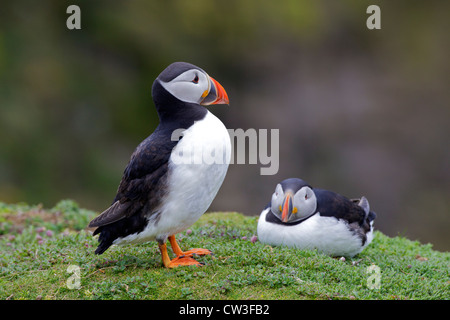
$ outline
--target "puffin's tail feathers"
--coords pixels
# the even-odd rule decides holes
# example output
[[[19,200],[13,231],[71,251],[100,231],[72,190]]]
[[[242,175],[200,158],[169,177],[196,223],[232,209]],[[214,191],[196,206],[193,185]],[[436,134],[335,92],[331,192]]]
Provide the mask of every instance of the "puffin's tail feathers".
[[[365,211],[366,214],[366,218],[369,214],[370,212],[370,206],[369,202],[366,197],[362,196],[360,200],[359,201],[358,205]]]
[[[99,234],[99,245],[95,251],[95,254],[101,254],[107,250],[112,244],[113,240],[111,237],[108,226],[117,221],[122,219],[126,217],[127,210],[130,206],[130,202],[121,203],[118,201],[116,201],[107,209],[89,223],[88,227],[91,228],[97,227],[96,228],[93,233],[94,236]]]
[[[366,197],[363,196],[359,199],[358,204],[363,210],[364,210],[366,215],[364,220],[368,220],[369,223],[375,220],[376,216],[377,216],[375,212],[371,211],[370,210],[370,206],[369,202]]]
[[[101,239],[101,235],[99,239],[99,244],[94,253],[99,255],[105,252],[112,244],[112,243]]]
[[[103,253],[113,244],[114,238],[111,237],[110,227],[108,224],[107,226],[103,226],[99,227],[94,231],[93,235],[99,234],[98,239],[98,246],[95,251],[95,254],[99,254],[99,255]]]

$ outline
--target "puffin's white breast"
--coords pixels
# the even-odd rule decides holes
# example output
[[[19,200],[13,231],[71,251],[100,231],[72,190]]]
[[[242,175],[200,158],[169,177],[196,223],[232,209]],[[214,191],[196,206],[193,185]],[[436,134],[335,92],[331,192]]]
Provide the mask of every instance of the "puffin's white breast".
[[[230,137],[226,128],[220,120],[208,111],[204,119],[196,122],[190,127],[182,131],[182,137],[173,150],[170,156],[167,183],[167,195],[163,200],[158,219],[154,220],[150,217],[148,226],[141,232],[116,240],[114,244],[137,243],[159,239],[164,240],[168,236],[181,232],[196,222],[201,215],[206,211],[215,197],[225,177],[231,157],[231,144]]]
[[[270,209],[269,207],[261,212],[257,227],[258,239],[263,243],[275,246],[283,245],[300,249],[316,249],[326,254],[334,256],[346,256],[351,257],[359,253],[371,242],[373,237],[372,228],[367,235],[367,239],[363,247],[361,238],[349,230],[347,223],[342,220],[339,220],[333,217],[327,217],[321,216],[317,213],[300,224],[290,226],[266,222],[266,215]]]
[[[168,190],[170,190],[169,194],[162,209],[161,219],[158,224],[161,230],[165,229],[171,234],[180,232],[194,223],[210,206],[224,180],[231,157],[231,143],[229,134],[222,122],[209,111],[203,120],[197,122],[184,132],[181,140],[173,150],[169,164]]]

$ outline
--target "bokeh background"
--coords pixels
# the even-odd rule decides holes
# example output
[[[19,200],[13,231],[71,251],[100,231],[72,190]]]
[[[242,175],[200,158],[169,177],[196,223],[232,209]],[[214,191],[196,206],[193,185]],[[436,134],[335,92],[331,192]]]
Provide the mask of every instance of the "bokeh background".
[[[0,201],[11,203],[22,201],[51,207],[61,199],[72,198],[84,207],[101,211],[111,203],[124,169],[134,148],[155,129],[158,120],[151,97],[151,83],[165,67],[175,61],[187,61],[202,67],[225,87],[230,98],[230,106],[215,106],[210,108],[229,128],[280,129],[280,171],[274,176],[260,176],[260,165],[232,165],[221,189],[210,210],[237,211],[257,216],[270,198],[276,184],[287,177],[301,177],[317,187],[333,190],[349,197],[365,195],[378,215],[376,227],[389,236],[401,235],[425,243],[433,243],[435,249],[448,251],[450,247],[450,35],[450,1],[436,1],[293,0],[285,1],[239,0],[217,1],[186,0],[172,1],[3,1],[0,7]],[[81,30],[68,30],[66,9],[72,3],[81,7]],[[367,30],[367,8],[372,3],[381,7],[381,30]]]

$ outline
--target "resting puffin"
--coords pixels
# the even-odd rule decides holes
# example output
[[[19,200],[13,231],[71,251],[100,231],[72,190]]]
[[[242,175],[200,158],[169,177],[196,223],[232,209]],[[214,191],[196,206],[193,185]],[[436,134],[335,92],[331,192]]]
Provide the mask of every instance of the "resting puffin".
[[[351,200],[335,192],[313,188],[303,180],[296,178],[291,178],[283,181],[277,185],[271,201],[261,213],[257,227],[258,239],[263,243],[276,246],[283,245],[303,249],[315,249],[332,256],[344,256],[351,257],[361,252],[373,239],[373,222],[376,216],[370,209],[368,200],[363,196],[359,199]]]
[[[152,87],[152,95],[160,122],[154,132],[138,145],[124,171],[117,193],[111,206],[90,222],[89,227],[97,227],[93,235],[99,234],[99,245],[94,253],[101,254],[113,244],[117,245],[139,243],[157,240],[164,266],[170,268],[185,265],[201,265],[198,261],[192,258],[193,254],[203,255],[212,253],[206,249],[193,249],[189,251],[182,251],[175,239],[175,235],[192,225],[208,208],[215,197],[225,177],[230,160],[231,148],[230,136],[224,124],[203,106],[215,104],[229,104],[227,93],[220,84],[199,67],[185,62],[175,62],[167,67],[155,80]],[[177,257],[171,260],[168,254],[166,244],[168,239]]]

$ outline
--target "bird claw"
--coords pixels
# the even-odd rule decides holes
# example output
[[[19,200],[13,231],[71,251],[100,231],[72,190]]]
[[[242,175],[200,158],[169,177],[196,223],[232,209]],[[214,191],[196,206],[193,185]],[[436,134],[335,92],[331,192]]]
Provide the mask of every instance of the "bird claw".
[[[200,256],[207,255],[212,255],[213,253],[209,249],[195,248],[193,249],[192,249],[182,253],[184,255],[192,257],[194,255]]]
[[[191,266],[189,265],[203,266],[204,264],[203,262],[199,262],[194,259],[190,257],[182,256],[184,257],[179,256],[170,261],[168,268],[173,268],[181,266]]]

